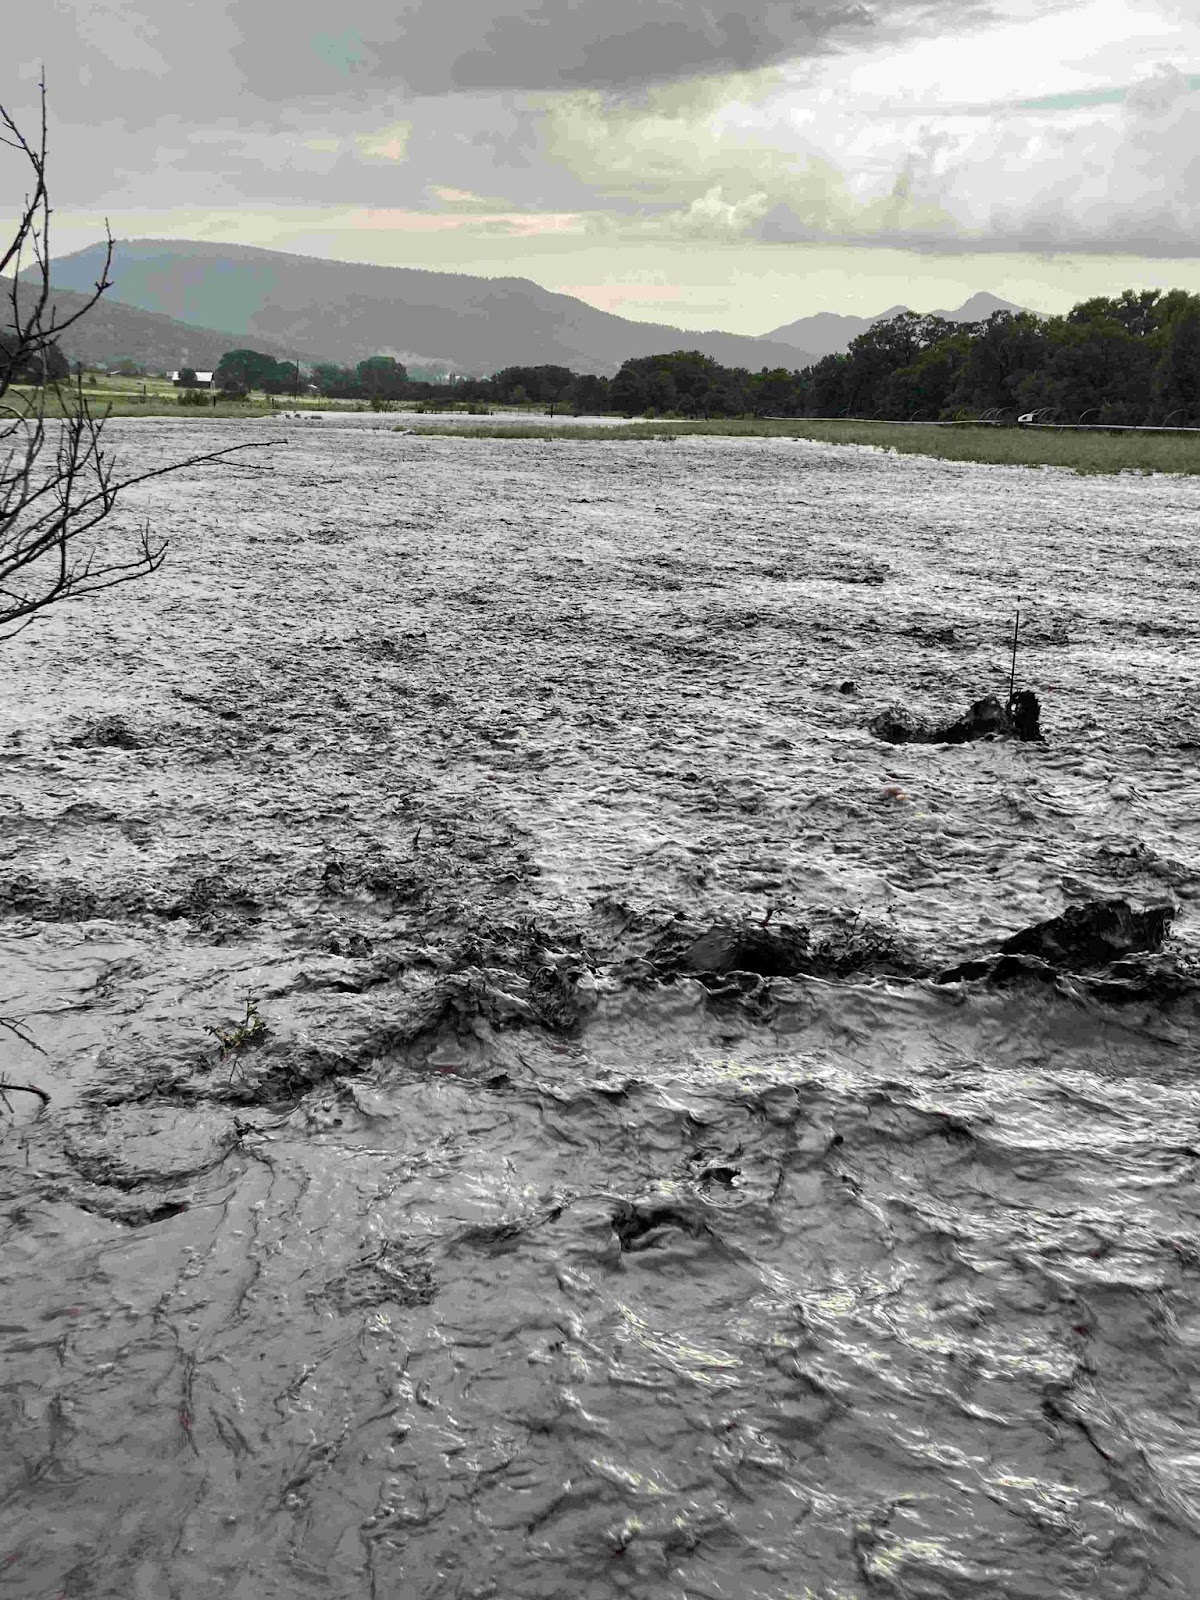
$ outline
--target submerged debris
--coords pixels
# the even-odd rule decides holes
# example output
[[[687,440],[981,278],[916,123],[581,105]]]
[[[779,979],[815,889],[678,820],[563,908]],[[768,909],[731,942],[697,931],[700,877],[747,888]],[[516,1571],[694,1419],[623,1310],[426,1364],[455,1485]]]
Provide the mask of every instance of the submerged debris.
[[[436,1297],[438,1285],[423,1242],[405,1239],[385,1241],[383,1245],[367,1252],[340,1274],[335,1274],[317,1287],[308,1290],[306,1298],[313,1303],[329,1302],[343,1312],[361,1312],[389,1304],[404,1309],[429,1305]]]
[[[936,723],[918,716],[902,705],[893,704],[873,718],[867,726],[876,737],[891,743],[918,743],[959,744],[979,739],[998,736],[1013,737],[1023,741],[1045,742],[1039,724],[1041,706],[1035,693],[1025,690],[1013,695],[1007,707],[993,694],[974,701],[966,714],[950,722]]]
[[[86,885],[64,876],[56,880],[26,872],[0,875],[0,917],[16,916],[42,923],[55,923],[90,920],[106,909],[100,896]]]
[[[109,748],[140,749],[145,747],[146,741],[133,730],[121,715],[111,714],[87,722],[81,731],[70,740],[71,745],[78,748]]]
[[[809,935],[806,929],[783,924],[772,927],[754,923],[733,923],[713,926],[682,951],[677,970],[694,975],[709,974],[724,976],[734,972],[748,972],[764,977],[789,977],[800,970],[809,945]]]
[[[1068,968],[1100,965],[1132,952],[1158,950],[1169,931],[1175,908],[1164,905],[1136,911],[1121,897],[1071,906],[1062,915],[1028,927],[1004,942],[1000,949],[1009,953],[1034,955]]]
[[[667,1230],[676,1229],[697,1237],[710,1231],[703,1217],[671,1201],[656,1199],[636,1202],[620,1201],[614,1210],[612,1225],[624,1253],[651,1248],[661,1240]]]
[[[1027,690],[1015,692],[1009,700],[1007,712],[1013,731],[1018,739],[1029,742],[1045,742],[1040,727],[1040,703],[1035,693]]]
[[[912,638],[925,646],[960,646],[963,641],[954,626],[928,626],[920,624],[915,624],[904,630],[905,636]]]
[[[923,974],[928,968],[902,948],[892,930],[855,916],[814,936],[812,930],[800,924],[742,919],[713,923],[706,930],[677,918],[649,940],[637,940],[640,950],[612,969],[616,975],[631,980],[669,981],[682,976],[697,978],[715,993],[732,993],[731,986],[746,993],[768,993],[762,981],[756,984],[749,981],[811,976],[840,979],[879,973],[914,976]]]
[[[1069,907],[1062,915],[1031,925],[1003,942],[997,955],[970,960],[937,975],[934,981],[942,983],[985,977],[996,979],[1024,973],[1054,977],[1059,972],[1081,973],[1107,967],[1130,955],[1159,951],[1176,912],[1172,906],[1158,906],[1135,911],[1124,898],[1111,898]]]

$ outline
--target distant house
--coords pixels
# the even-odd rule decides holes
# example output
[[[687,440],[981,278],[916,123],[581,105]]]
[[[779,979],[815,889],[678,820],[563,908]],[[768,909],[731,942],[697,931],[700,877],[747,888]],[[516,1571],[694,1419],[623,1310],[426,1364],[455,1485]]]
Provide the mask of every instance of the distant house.
[[[214,373],[210,371],[196,371],[194,384],[190,382],[186,387],[205,388],[212,388]],[[169,378],[176,387],[183,387],[180,376],[181,372],[190,369],[178,369],[169,373]]]

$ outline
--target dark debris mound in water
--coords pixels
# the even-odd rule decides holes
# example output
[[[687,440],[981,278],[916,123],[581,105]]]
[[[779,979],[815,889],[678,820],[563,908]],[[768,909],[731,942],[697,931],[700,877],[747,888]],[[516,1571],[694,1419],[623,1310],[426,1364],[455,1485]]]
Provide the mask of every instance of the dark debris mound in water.
[[[87,721],[84,726],[70,741],[71,745],[78,748],[112,748],[135,749],[145,748],[147,741],[134,731],[122,716],[113,714]]]
[[[91,920],[101,914],[103,897],[86,885],[67,878],[53,880],[26,873],[0,875],[0,917],[16,916],[44,923],[54,923]]]
[[[612,1227],[617,1236],[622,1252],[633,1252],[648,1249],[660,1242],[668,1230],[676,1229],[693,1236],[700,1236],[709,1232],[707,1224],[698,1213],[666,1200],[618,1202],[612,1218]]]
[[[905,707],[897,704],[890,706],[871,720],[867,727],[875,736],[890,743],[960,744],[988,737],[1008,737],[1030,742],[1044,742],[1040,727],[1040,703],[1033,691],[1018,691],[1006,707],[995,695],[986,696],[974,702],[963,716],[945,723],[937,723],[917,716]]]
[[[715,925],[685,946],[678,956],[677,970],[691,975],[712,974],[724,976],[734,972],[750,972],[762,977],[789,977],[801,970],[809,945],[808,931],[785,923],[775,926],[742,922]]]
[[[0,921],[11,916],[43,923],[84,922],[99,920],[144,921],[187,919],[206,935],[228,935],[261,916],[261,904],[250,891],[216,873],[194,877],[185,891],[172,895],[155,884],[130,874],[117,889],[92,886],[66,876],[0,873]]]
[[[1155,906],[1136,911],[1125,899],[1111,898],[1069,907],[1062,915],[1036,923],[1003,941],[997,954],[965,962],[937,975],[935,982],[945,983],[978,978],[1001,980],[1028,975],[1052,977],[1060,973],[1087,973],[1106,968],[1117,989],[1136,987],[1138,964],[1124,960],[1158,952],[1169,932],[1175,912],[1172,906]]]
[[[309,1289],[306,1296],[310,1301],[329,1302],[343,1312],[361,1312],[385,1305],[395,1305],[405,1309],[428,1305],[436,1298],[438,1285],[424,1243],[407,1240],[389,1241],[365,1253],[344,1273],[331,1277],[317,1288]]]
[[[1124,899],[1115,898],[1070,907],[1061,915],[1033,925],[1006,940],[1000,947],[1006,953],[1035,955],[1057,965],[1070,968],[1101,965],[1133,952],[1158,950],[1169,931],[1175,908],[1161,905],[1137,912]]]
[[[705,929],[678,918],[649,940],[640,940],[641,949],[615,971],[633,979],[670,980],[679,976],[696,977],[710,988],[747,978],[764,980],[810,976],[844,978],[880,973],[920,976],[928,969],[903,950],[891,932],[856,918],[815,938],[808,927],[786,922],[774,923],[737,919],[715,923]]]
[[[965,642],[953,626],[932,626],[915,624],[903,630],[905,636],[916,640],[923,645],[949,647],[960,646]]]
[[[916,978],[926,976],[928,969],[928,962],[890,927],[855,915],[812,939],[805,971],[813,975],[829,979],[882,975]]]

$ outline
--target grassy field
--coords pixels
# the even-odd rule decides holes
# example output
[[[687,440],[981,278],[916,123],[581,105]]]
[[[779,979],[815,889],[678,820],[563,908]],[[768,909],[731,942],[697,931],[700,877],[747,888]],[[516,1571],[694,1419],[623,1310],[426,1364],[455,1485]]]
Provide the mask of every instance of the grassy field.
[[[307,396],[295,399],[289,395],[271,397],[255,391],[244,401],[219,400],[213,405],[211,392],[204,391],[205,405],[197,407],[179,405],[180,391],[166,378],[128,378],[110,374],[96,374],[94,384],[85,376],[83,393],[89,407],[97,416],[107,410],[114,417],[159,417],[211,419],[216,418],[244,418],[266,415],[276,410],[310,409],[360,411],[370,409],[363,401],[334,401]],[[54,395],[47,395],[47,416],[62,415],[62,410]],[[14,385],[12,392],[28,397],[33,393],[27,387]]]
[[[1200,474],[1200,435],[1077,433],[983,426],[939,427],[887,423],[810,421],[803,419],[757,420],[715,419],[707,421],[631,421],[626,426],[553,428],[535,424],[416,424],[416,432],[476,438],[513,438],[668,439],[692,435],[809,439],[832,444],[872,445],[899,453],[992,464],[1063,467],[1084,474],[1110,474],[1125,471]]]
[[[623,424],[593,425],[568,421],[542,423],[543,407],[530,407],[530,421],[424,421],[415,404],[398,404],[394,413],[405,420],[396,430],[467,438],[665,440],[698,435],[808,439],[838,445],[871,445],[899,453],[990,464],[1059,467],[1089,475],[1125,472],[1200,473],[1200,434],[1068,432],[968,425],[939,427],[912,424],[794,419],[631,419]],[[245,401],[210,400],[202,407],[180,407],[178,392],[167,379],[101,376],[83,391],[91,409],[117,416],[158,416],[203,420],[259,417],[277,410],[342,410],[352,413],[371,409],[363,402],[253,394]],[[51,398],[46,413],[54,416],[57,408]]]

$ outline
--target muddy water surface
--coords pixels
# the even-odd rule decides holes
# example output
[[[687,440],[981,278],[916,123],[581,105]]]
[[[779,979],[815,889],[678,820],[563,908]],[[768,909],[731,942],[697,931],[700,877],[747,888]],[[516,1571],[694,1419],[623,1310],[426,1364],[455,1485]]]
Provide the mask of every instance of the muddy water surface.
[[[788,441],[536,442],[420,438],[360,428],[113,423],[126,463],[146,466],[239,436],[283,436],[268,472],[204,467],[140,490],[127,506],[173,539],[168,565],[151,580],[54,613],[4,650],[0,737],[0,1009],[28,1034],[0,1033],[7,1079],[46,1091],[0,1104],[0,1595],[261,1600],[964,1597],[968,1600],[1163,1600],[1200,1594],[1198,1119],[1194,985],[1198,840],[1194,618],[1200,573],[1200,482],[977,467]],[[1109,896],[1178,908],[1169,944],[1101,990],[1084,973],[937,984],[935,974],[1068,907]],[[1016,595],[1026,596],[1019,676],[1042,697],[1045,745],[888,746],[865,726],[889,702],[940,717],[1006,685]],[[698,972],[678,955],[711,926],[743,919],[780,929],[818,954],[790,975]]]

